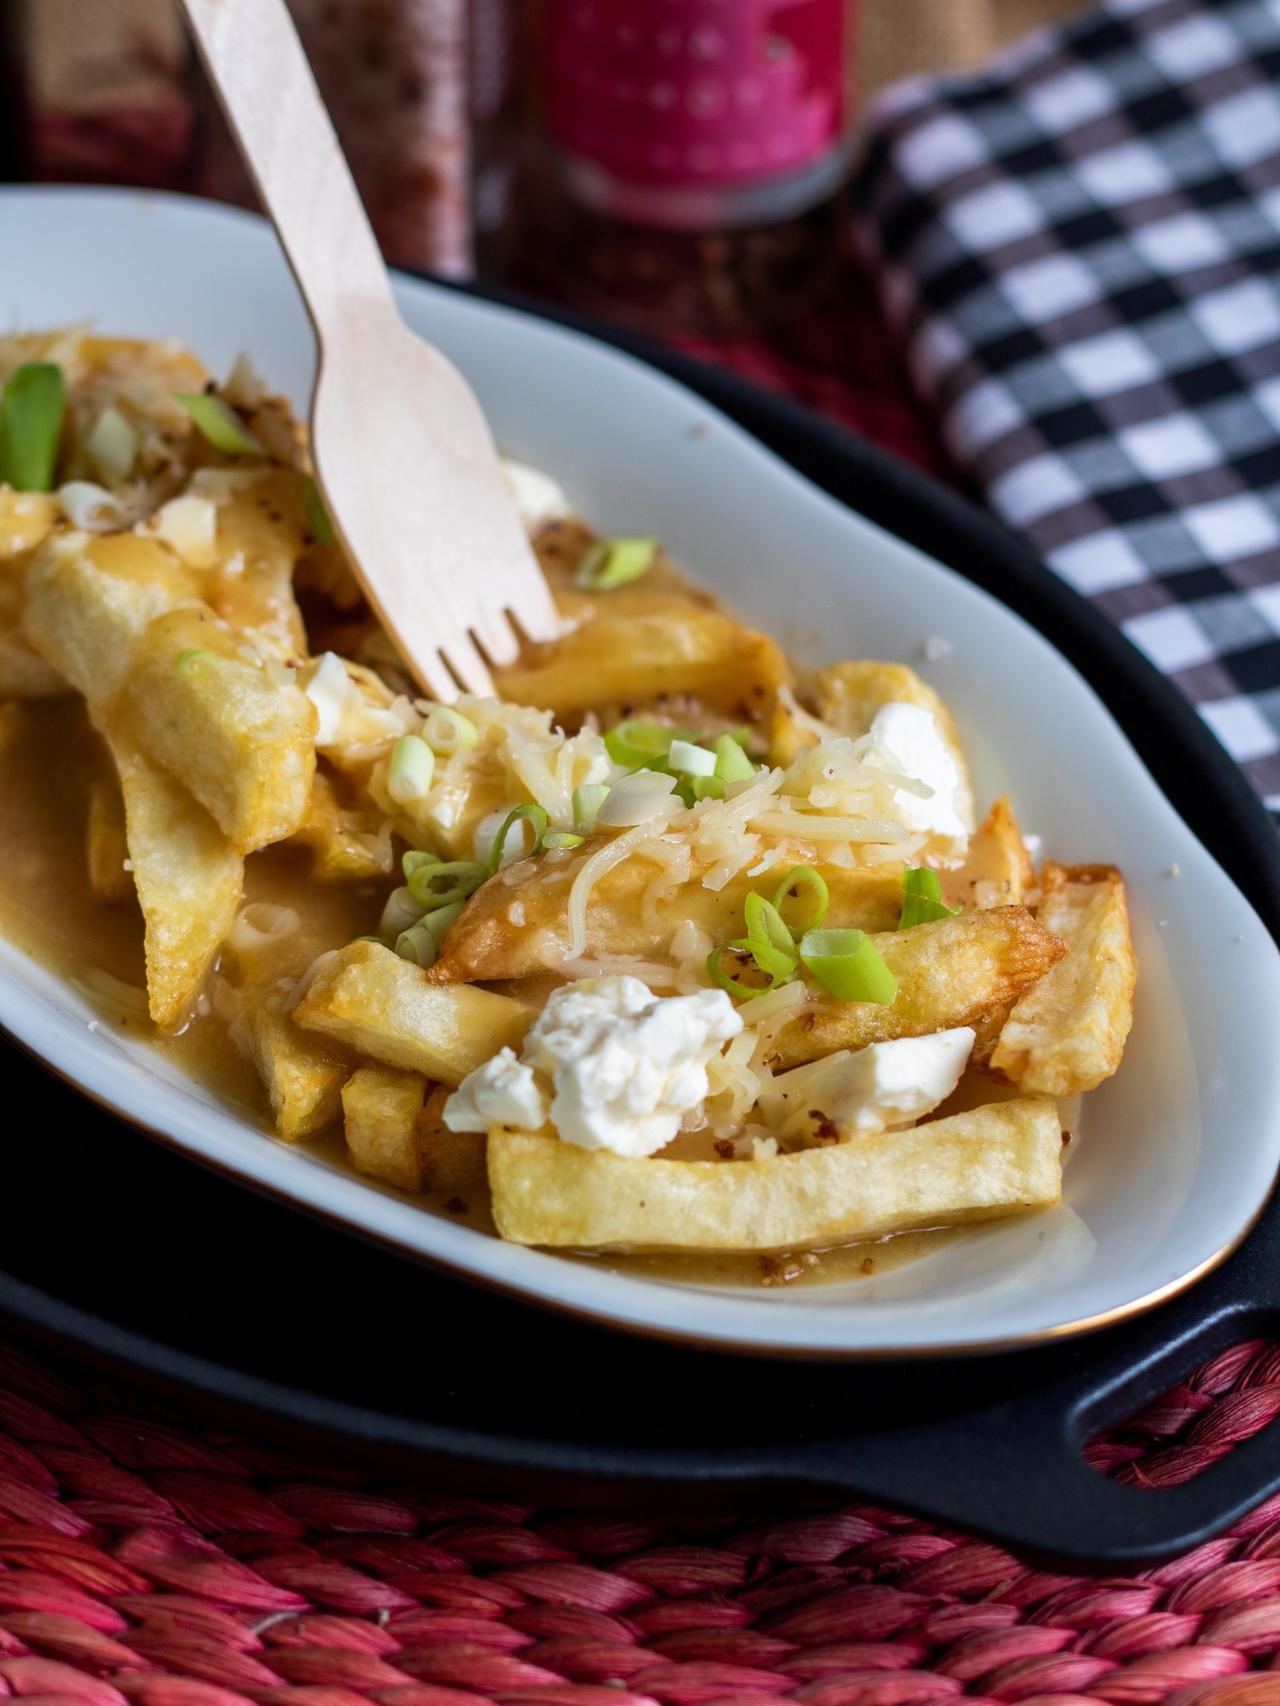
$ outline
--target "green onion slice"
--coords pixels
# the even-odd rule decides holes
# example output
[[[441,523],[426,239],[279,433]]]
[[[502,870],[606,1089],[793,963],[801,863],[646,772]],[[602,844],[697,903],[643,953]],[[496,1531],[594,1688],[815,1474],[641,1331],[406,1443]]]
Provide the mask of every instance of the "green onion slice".
[[[414,899],[426,913],[466,900],[490,875],[488,867],[475,861],[454,861],[417,866],[407,877],[408,887]]]
[[[902,910],[898,928],[903,929],[957,915],[961,909],[946,907],[941,900],[941,886],[937,871],[927,867],[916,868],[904,867],[903,886],[904,894]]]
[[[425,741],[415,734],[407,734],[397,739],[393,746],[387,778],[387,791],[393,801],[399,804],[410,804],[424,799],[430,791],[435,765],[435,754]]]
[[[518,806],[508,813],[496,835],[489,854],[488,869],[490,873],[496,872],[502,864],[504,847],[508,834],[517,822],[528,821],[534,830],[534,838],[532,844],[520,857],[534,857],[542,848],[548,823],[548,814],[540,804],[527,803]]]
[[[314,476],[306,475],[304,487],[304,518],[307,529],[317,543],[323,547],[333,547],[336,543],[336,536]]]
[[[580,834],[588,834],[594,829],[598,812],[610,790],[607,784],[601,783],[581,784],[573,790],[572,805],[575,828]]]
[[[479,732],[474,722],[450,706],[436,704],[428,713],[420,733],[438,756],[449,757],[457,751],[477,745]]]
[[[614,590],[641,577],[651,568],[659,546],[654,538],[620,537],[599,541],[587,550],[579,565],[575,578],[578,587],[597,592]]]
[[[583,844],[584,839],[582,835],[560,830],[553,830],[546,834],[543,841],[544,848],[555,851],[570,850]]]
[[[797,970],[797,958],[794,938],[776,907],[757,893],[753,892],[746,897],[744,908],[748,945],[756,964],[764,974],[772,979],[774,986],[793,977]]]
[[[394,949],[398,956],[425,968],[433,964],[437,956],[437,941],[425,919],[397,935]]]
[[[672,742],[681,732],[649,720],[634,718],[621,722],[604,736],[606,750],[614,762],[630,770],[645,768],[661,768],[665,765]]]
[[[726,783],[747,780],[754,776],[756,768],[744,749],[744,745],[733,732],[719,736],[714,744],[716,764],[714,773]]]
[[[826,881],[813,866],[801,865],[792,868],[778,885],[772,898],[772,905],[781,913],[784,901],[804,887],[812,889],[815,899],[814,912],[802,930],[793,929],[792,934],[796,940],[807,931],[820,929],[825,921],[829,905],[829,890]]]
[[[434,910],[426,914],[423,922],[430,933],[438,948],[446,932],[463,910],[465,905],[465,901],[459,901]]]
[[[726,789],[726,782],[717,775],[686,778],[677,784],[676,792],[686,806],[690,807],[701,800],[709,798],[720,799],[725,797]]]
[[[205,439],[216,449],[229,456],[262,456],[266,452],[261,442],[249,432],[233,409],[213,393],[176,393],[173,399],[184,407]]]
[[[741,940],[716,947],[708,956],[706,963],[707,972],[712,982],[738,999],[747,1000],[763,996],[777,985],[773,982],[757,985],[748,984],[732,977],[721,966],[722,957],[728,954],[741,955],[749,951],[746,940]]]
[[[428,851],[416,849],[409,849],[402,855],[401,866],[405,881],[408,882],[415,872],[427,866],[437,865],[441,863],[438,855]]]
[[[806,968],[827,991],[839,999],[887,1005],[894,1000],[897,992],[896,978],[868,936],[857,929],[810,929],[799,943],[799,957]]]
[[[692,778],[706,778],[716,774],[717,755],[697,743],[675,737],[670,744],[667,757],[668,767],[679,774]]]
[[[215,655],[209,648],[192,647],[181,650],[176,659],[176,669],[185,674],[191,674],[196,663],[201,659],[211,657]]]
[[[95,468],[103,477],[111,479],[126,479],[132,471],[136,458],[139,442],[138,434],[121,412],[113,406],[108,406],[99,416],[84,442],[85,453]]]
[[[52,491],[66,404],[66,385],[60,366],[50,363],[23,363],[11,374],[0,400],[0,476],[18,491]]]

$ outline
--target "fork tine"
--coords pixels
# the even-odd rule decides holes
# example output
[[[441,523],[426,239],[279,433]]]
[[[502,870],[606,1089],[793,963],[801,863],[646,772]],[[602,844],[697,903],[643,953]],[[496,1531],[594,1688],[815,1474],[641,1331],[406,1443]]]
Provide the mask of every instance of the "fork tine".
[[[468,633],[462,629],[455,635],[449,635],[447,651],[442,648],[441,655],[463,690],[482,697],[492,697],[495,691],[493,681],[487,664]],[[456,686],[447,697],[456,697]]]
[[[502,667],[515,661],[519,651],[519,640],[505,611],[497,610],[487,611],[482,612],[473,630],[491,666]]]
[[[541,572],[521,577],[509,599],[509,613],[515,620],[522,635],[532,641],[550,641],[563,634],[565,623],[555,604],[550,588]]]

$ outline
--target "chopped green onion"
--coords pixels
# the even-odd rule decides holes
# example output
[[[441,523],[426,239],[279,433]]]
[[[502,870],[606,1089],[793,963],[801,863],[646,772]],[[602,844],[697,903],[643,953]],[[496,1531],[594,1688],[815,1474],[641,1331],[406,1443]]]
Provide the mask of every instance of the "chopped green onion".
[[[460,750],[474,746],[480,737],[477,727],[471,720],[449,706],[437,705],[428,713],[420,734],[438,756],[447,757]]]
[[[0,477],[18,491],[48,491],[52,490],[66,405],[66,387],[61,367],[51,363],[23,363],[11,374],[0,400]]]
[[[634,718],[621,722],[604,736],[606,750],[614,762],[630,770],[663,766],[678,731],[650,720]]]
[[[434,964],[438,950],[436,940],[426,921],[420,921],[398,935],[395,944],[395,951],[398,956],[425,968]]]
[[[715,775],[717,770],[717,755],[701,746],[682,739],[672,739],[666,760],[670,769],[688,777],[707,777]]]
[[[429,912],[467,899],[491,875],[487,867],[475,861],[453,861],[420,866],[411,873],[408,879],[409,891],[425,912]],[[443,882],[444,887],[436,887]]]
[[[575,828],[580,834],[589,834],[594,828],[598,811],[610,791],[605,783],[589,783],[575,787],[572,798],[572,805]]]
[[[743,742],[739,740],[736,733],[722,734],[714,743],[715,763],[715,774],[727,783],[750,779],[755,775],[755,766],[745,751]]]
[[[176,659],[176,669],[185,674],[191,674],[194,665],[200,659],[216,655],[208,648],[192,647],[180,651]]]
[[[423,921],[438,947],[447,931],[466,906],[464,901],[459,901],[427,913]]]
[[[560,830],[553,830],[545,835],[543,843],[544,848],[554,851],[569,850],[582,845],[584,840],[582,835]]]
[[[940,881],[936,871],[927,867],[916,868],[904,867],[903,885],[904,897],[898,928],[903,929],[957,915],[961,909],[947,907],[942,903]]]
[[[724,971],[720,963],[723,956],[731,953],[740,956],[748,951],[744,940],[721,945],[713,949],[707,958],[706,967],[708,975],[713,982],[736,998],[746,1000],[753,999],[768,993],[777,985],[773,982],[759,985],[748,984],[734,978]]]
[[[526,802],[510,811],[498,831],[489,854],[488,869],[490,873],[496,872],[502,864],[505,842],[510,831],[517,822],[529,822],[534,832],[532,845],[522,852],[518,857],[533,857],[541,850],[548,822],[548,814],[541,805]]]
[[[138,434],[119,410],[113,406],[102,411],[84,442],[85,453],[97,472],[105,478],[124,479],[131,473],[136,459],[139,441]]]
[[[886,1005],[894,1001],[897,991],[896,978],[868,936],[857,929],[810,929],[799,943],[799,957],[806,968],[827,991],[841,1000],[867,1002]]]
[[[174,394],[174,400],[184,407],[205,439],[216,449],[229,456],[262,456],[266,452],[261,442],[248,431],[235,411],[219,397],[209,392]]]
[[[393,746],[387,778],[387,791],[393,801],[400,805],[422,800],[429,792],[434,774],[435,753],[418,735],[408,734],[397,739]]]
[[[428,851],[416,849],[409,849],[402,855],[401,866],[406,882],[410,880],[415,872],[427,866],[437,865],[441,863],[438,855]]]
[[[598,542],[588,549],[580,563],[575,578],[578,587],[596,592],[613,590],[640,578],[652,567],[659,546],[654,538],[620,537]]]
[[[784,900],[806,885],[814,891],[816,909],[804,928],[805,932],[820,929],[825,921],[829,905],[829,889],[821,874],[811,865],[799,865],[790,870],[774,892],[772,905],[781,912]],[[798,941],[798,934],[793,930],[793,935]]]
[[[422,908],[405,885],[393,890],[385,903],[379,925],[380,937],[396,937],[422,919]]]
[[[317,543],[323,547],[333,547],[336,543],[336,536],[314,476],[306,475],[304,489],[304,518],[307,529]]]
[[[773,986],[789,980],[797,972],[797,958],[794,940],[777,907],[753,891],[745,899],[744,910],[747,932],[746,940],[755,962],[762,972],[771,979]]]
[[[726,783],[717,775],[695,777],[683,780],[677,786],[676,791],[685,804],[690,807],[701,800],[708,798],[720,799],[724,797],[726,792]]]

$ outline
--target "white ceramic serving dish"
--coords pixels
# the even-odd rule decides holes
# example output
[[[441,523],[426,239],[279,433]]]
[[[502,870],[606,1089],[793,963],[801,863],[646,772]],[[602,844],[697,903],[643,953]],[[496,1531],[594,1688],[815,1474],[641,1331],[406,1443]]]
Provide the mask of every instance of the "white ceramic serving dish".
[[[557,474],[582,512],[608,532],[656,532],[699,577],[747,616],[814,661],[868,655],[919,662],[931,635],[952,647],[925,670],[955,711],[971,756],[981,802],[1008,787],[1021,818],[1060,859],[1118,862],[1129,880],[1141,972],[1136,1021],[1121,1073],[1092,1096],[1062,1209],[976,1230],[924,1260],[869,1280],[810,1288],[742,1291],[637,1278],[515,1247],[443,1220],[312,1155],[274,1142],[146,1049],[103,1026],[72,988],[0,942],[0,1025],[87,1093],[207,1163],[406,1252],[544,1303],[633,1329],[763,1352],[840,1355],[951,1351],[1024,1343],[1113,1321],[1190,1283],[1236,1245],[1261,1209],[1280,1164],[1280,956],[1254,911],[1169,806],[1101,702],[1044,639],[982,592],[831,500],[681,386],[582,336],[406,278],[396,286],[406,317],[455,359],[478,391],[504,449]],[[0,192],[0,324],[5,330],[91,320],[109,332],[185,340],[218,372],[245,348],[267,379],[302,403],[313,359],[310,332],[269,228],[253,216],[179,198],[128,192],[18,189]]]

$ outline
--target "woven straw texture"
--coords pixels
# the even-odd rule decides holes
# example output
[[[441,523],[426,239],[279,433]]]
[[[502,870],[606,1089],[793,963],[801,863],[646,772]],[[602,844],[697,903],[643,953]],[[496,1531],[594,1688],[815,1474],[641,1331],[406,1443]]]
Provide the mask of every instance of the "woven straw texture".
[[[205,1435],[122,1407],[118,1390],[81,1386],[20,1354],[0,1350],[0,1692],[35,1706],[362,1706],[779,1706],[926,1706],[946,1702],[1018,1702],[1025,1706],[1265,1705],[1280,1702],[1280,1498],[1257,1510],[1232,1533],[1168,1565],[1128,1578],[1086,1579],[1029,1568],[998,1548],[883,1509],[855,1506],[753,1528],[662,1529],[632,1518],[533,1513],[513,1506],[456,1502],[427,1489],[385,1484],[333,1461],[295,1460],[242,1438]],[[1280,1346],[1255,1341],[1227,1353],[1090,1452],[1096,1467],[1156,1488],[1198,1472],[1280,1412]]]

